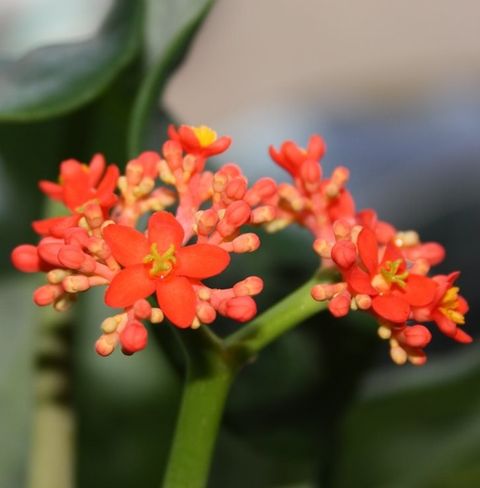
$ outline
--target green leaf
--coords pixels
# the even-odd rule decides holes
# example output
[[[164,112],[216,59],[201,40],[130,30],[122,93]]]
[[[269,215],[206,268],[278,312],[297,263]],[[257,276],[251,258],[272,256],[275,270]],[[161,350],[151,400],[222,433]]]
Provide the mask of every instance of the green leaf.
[[[129,153],[132,158],[144,148],[144,142],[148,126],[169,76],[180,64],[184,58],[198,29],[201,25],[213,4],[213,0],[167,0],[162,2],[149,2],[150,11],[147,17],[149,23],[148,30],[150,34],[147,53],[149,69],[142,83],[135,102],[129,133]]]
[[[49,118],[63,114],[87,103],[108,87],[118,74],[136,55],[141,45],[142,33],[143,1],[118,0],[97,35],[85,41],[41,47],[16,60],[0,60],[0,121],[15,121],[19,122],[39,120]]]
[[[335,487],[373,488],[377,487],[400,488],[467,488],[480,485],[480,470],[478,466],[478,454],[480,450],[480,390],[478,386],[480,379],[480,349],[472,348],[452,358],[441,358],[428,364],[420,370],[412,367],[397,370],[393,369],[374,378],[366,395],[352,410],[344,426],[341,455],[337,466]]]

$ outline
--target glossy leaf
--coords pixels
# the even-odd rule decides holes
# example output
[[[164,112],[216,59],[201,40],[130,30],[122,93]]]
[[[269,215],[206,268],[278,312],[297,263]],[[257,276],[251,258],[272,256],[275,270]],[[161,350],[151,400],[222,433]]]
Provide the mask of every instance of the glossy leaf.
[[[127,66],[137,53],[141,45],[142,33],[143,1],[118,0],[96,36],[81,42],[67,43],[42,47],[30,52],[20,59],[12,60],[1,60],[0,65],[0,121],[31,121],[49,118],[63,114],[87,103],[108,87],[122,69]]]
[[[155,111],[159,112],[159,100],[169,76],[182,62],[195,35],[213,4],[213,0],[167,0],[162,2],[149,2],[150,11],[147,17],[149,38],[148,36],[147,55],[149,68],[145,76],[137,95],[133,110],[129,133],[129,154],[133,157],[143,149],[147,130],[152,115]]]

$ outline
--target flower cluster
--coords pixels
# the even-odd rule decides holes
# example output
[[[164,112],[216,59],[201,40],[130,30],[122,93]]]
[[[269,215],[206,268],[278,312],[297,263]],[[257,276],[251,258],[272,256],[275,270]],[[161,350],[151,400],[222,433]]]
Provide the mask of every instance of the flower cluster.
[[[50,198],[62,202],[68,211],[66,215],[33,222],[33,229],[41,236],[37,245],[24,244],[14,249],[11,256],[14,266],[23,272],[45,272],[47,283],[34,291],[34,302],[40,306],[52,305],[56,310],[63,311],[71,305],[78,293],[95,286],[106,286],[105,305],[121,310],[102,321],[102,333],[95,346],[100,355],[108,356],[119,342],[123,353],[131,354],[144,348],[148,342],[144,320],[159,324],[166,318],[178,328],[193,328],[212,323],[218,314],[243,322],[251,319],[256,313],[256,305],[252,297],[261,292],[264,282],[258,277],[252,275],[228,289],[210,288],[202,280],[221,274],[229,265],[231,253],[253,252],[261,245],[256,233],[243,231],[243,226],[269,223],[275,218],[277,186],[273,180],[266,178],[259,180],[251,188],[238,166],[228,163],[215,172],[204,170],[207,159],[226,150],[231,142],[229,137],[219,137],[208,126],[169,128],[169,140],[163,145],[161,154],[147,151],[128,163],[123,176],[115,165],[107,166],[103,156],[96,155],[88,166],[74,160],[62,162],[58,183],[42,181],[39,188]],[[136,229],[144,216],[148,219],[146,231]],[[176,203],[175,215],[164,210]]]
[[[301,148],[291,141],[284,142],[278,151],[271,146],[270,155],[275,162],[290,173],[294,182],[278,185],[277,217],[267,225],[273,231],[292,223],[297,223],[309,229],[314,236],[314,250],[322,259],[322,267],[336,267],[340,277],[337,283],[315,285],[310,293],[316,301],[327,301],[330,312],[337,317],[346,316],[350,310],[364,310],[374,315],[378,320],[380,337],[389,341],[391,357],[396,364],[403,364],[408,361],[416,365],[424,364],[426,360],[424,349],[433,338],[425,323],[434,322],[441,332],[459,342],[468,343],[473,339],[461,328],[468,306],[455,284],[459,272],[446,275],[427,276],[432,266],[441,262],[445,255],[443,247],[436,243],[422,243],[415,231],[399,232],[390,224],[379,220],[373,210],[356,211],[353,198],[345,187],[349,176],[348,168],[336,167],[329,178],[323,178],[320,161],[325,152],[325,144],[319,136],[312,136],[306,149]]]

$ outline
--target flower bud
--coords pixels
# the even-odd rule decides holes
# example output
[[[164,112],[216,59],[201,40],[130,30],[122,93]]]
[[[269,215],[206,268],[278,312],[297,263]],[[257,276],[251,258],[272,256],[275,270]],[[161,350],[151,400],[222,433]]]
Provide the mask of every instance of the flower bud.
[[[355,263],[357,256],[357,250],[355,245],[351,241],[345,240],[341,240],[336,242],[331,251],[331,256],[333,260],[340,268],[344,269],[348,269],[351,265]]]
[[[399,340],[404,344],[410,347],[419,348],[424,348],[430,343],[432,336],[429,330],[425,326],[421,325],[415,325],[411,326],[408,326],[404,329],[398,335]]]
[[[208,324],[212,323],[216,317],[216,312],[214,308],[210,304],[206,302],[201,302],[197,305],[196,312],[197,316],[201,323]]]
[[[338,295],[331,299],[328,306],[329,310],[332,314],[334,316],[338,318],[347,315],[350,310],[351,298],[348,292],[345,292]]]
[[[20,271],[30,273],[35,272],[39,272],[41,269],[41,262],[40,258],[38,254],[37,247],[32,245],[25,244],[16,247],[11,254],[11,260],[13,265]]]
[[[139,319],[146,319],[150,318],[152,310],[152,308],[148,301],[145,299],[140,299],[135,302],[133,308],[135,316]]]
[[[247,189],[247,180],[243,177],[237,177],[229,181],[225,189],[225,195],[231,200],[239,200],[243,199]]]
[[[231,318],[240,322],[246,322],[252,319],[255,315],[257,311],[256,304],[254,300],[249,296],[238,296],[227,300],[225,307],[225,315]]]
[[[44,306],[52,304],[55,300],[61,296],[63,292],[63,290],[60,286],[56,285],[52,285],[48,284],[49,285],[44,285],[40,287],[35,290],[33,296],[33,300],[37,306]]]
[[[69,293],[76,293],[84,291],[90,288],[90,285],[88,277],[81,275],[69,275],[62,281],[62,285],[65,291]]]
[[[234,285],[233,290],[236,296],[246,296],[248,295],[253,296],[258,294],[262,291],[263,287],[263,280],[256,276],[250,276]]]
[[[146,347],[148,339],[147,331],[143,324],[136,320],[127,322],[125,327],[120,334],[119,337],[122,348],[122,350],[126,355],[130,355],[143,349]]]
[[[239,236],[232,241],[233,252],[237,253],[241,253],[252,252],[258,249],[260,245],[260,239],[256,234],[252,233],[247,233]]]
[[[276,208],[271,205],[265,205],[255,208],[251,213],[251,222],[254,224],[260,224],[272,221],[276,215]]]

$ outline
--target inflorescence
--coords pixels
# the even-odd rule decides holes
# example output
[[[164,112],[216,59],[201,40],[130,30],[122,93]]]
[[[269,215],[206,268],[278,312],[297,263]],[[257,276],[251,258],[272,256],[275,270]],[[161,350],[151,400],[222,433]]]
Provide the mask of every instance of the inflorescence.
[[[338,283],[314,285],[311,294],[314,300],[327,301],[330,312],[337,317],[345,316],[351,310],[363,310],[377,317],[379,337],[389,341],[391,358],[398,364],[408,362],[418,365],[426,362],[424,350],[433,337],[425,323],[434,322],[445,335],[465,344],[473,340],[462,328],[468,306],[455,284],[459,274],[428,276],[430,269],[444,259],[445,251],[439,243],[422,243],[415,231],[399,232],[390,224],[379,220],[373,210],[356,211],[354,201],[346,186],[350,174],[346,167],[336,167],[329,178],[323,178],[320,161],[326,151],[324,141],[318,136],[312,136],[306,150],[287,140],[278,151],[270,147],[271,158],[291,175],[293,182],[277,184],[272,178],[261,178],[251,186],[237,165],[228,162],[215,172],[205,170],[207,158],[223,153],[231,145],[230,137],[220,137],[208,127],[172,126],[160,153],[146,151],[127,164],[125,174],[121,175],[117,165],[107,165],[102,155],[95,155],[88,166],[72,159],[61,163],[59,182],[41,181],[39,187],[47,196],[64,204],[68,214],[33,222],[33,229],[41,237],[37,245],[23,244],[12,250],[12,263],[22,272],[45,272],[47,283],[35,290],[33,300],[39,306],[53,305],[58,312],[68,309],[79,293],[96,286],[106,286],[105,305],[120,310],[102,322],[102,333],[96,344],[96,352],[107,357],[119,343],[124,354],[133,354],[147,345],[147,332],[144,322],[159,323],[166,318],[178,328],[196,328],[203,324],[211,324],[219,314],[241,322],[250,321],[257,312],[254,296],[262,291],[263,280],[251,275],[228,289],[211,288],[202,281],[220,274],[228,267],[231,253],[248,253],[258,249],[260,241],[256,233],[245,230],[245,226],[263,226],[272,233],[293,223],[306,227],[314,236],[313,250],[321,257],[321,269],[332,268],[338,270]],[[137,230],[143,216],[147,218],[146,231]],[[164,210],[174,206],[175,214]]]

